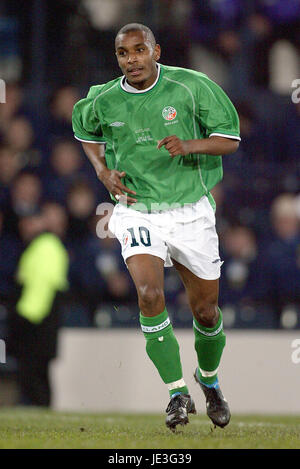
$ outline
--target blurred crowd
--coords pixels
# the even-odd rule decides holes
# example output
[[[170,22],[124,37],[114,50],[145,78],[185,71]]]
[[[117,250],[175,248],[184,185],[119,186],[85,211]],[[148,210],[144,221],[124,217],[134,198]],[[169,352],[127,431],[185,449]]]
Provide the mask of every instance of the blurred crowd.
[[[98,205],[111,200],[106,190],[97,179],[78,142],[73,138],[71,117],[74,104],[86,94],[90,85],[114,78],[120,74],[114,56],[114,36],[119,27],[132,20],[142,22],[152,27],[162,48],[162,63],[194,68],[207,74],[225,88],[239,112],[241,129],[241,142],[238,152],[223,158],[224,180],[212,191],[218,205],[216,212],[221,254],[224,261],[220,290],[220,301],[227,327],[300,327],[300,195],[299,187],[300,163],[300,103],[292,100],[292,81],[300,77],[300,0],[163,0],[159,2],[136,0],[94,0],[46,2],[46,53],[44,62],[46,78],[38,90],[32,87],[30,8],[37,2],[9,0],[0,7],[0,76],[6,80],[6,104],[0,104],[0,310],[0,328],[5,329],[6,307],[14,297],[16,286],[16,269],[21,254],[28,243],[22,221],[40,211],[47,214],[47,229],[61,239],[70,255],[69,288],[61,307],[62,325],[91,327],[128,326],[139,324],[135,289],[121,257],[118,242],[113,238],[100,239],[95,232],[101,216],[95,213]],[[191,318],[184,290],[174,269],[166,269],[165,291],[168,305],[175,324],[182,326],[190,325]]]

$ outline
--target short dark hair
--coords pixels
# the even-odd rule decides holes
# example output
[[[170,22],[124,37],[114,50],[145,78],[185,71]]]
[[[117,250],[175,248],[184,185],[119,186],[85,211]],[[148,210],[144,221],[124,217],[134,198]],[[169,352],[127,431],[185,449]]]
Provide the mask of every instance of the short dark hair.
[[[154,35],[151,29],[148,27],[142,24],[138,23],[129,23],[121,28],[118,32],[116,36],[115,40],[117,39],[119,35],[124,34],[131,32],[137,31],[141,31],[145,33],[147,37],[150,41],[152,46],[155,47],[156,43],[156,40]]]

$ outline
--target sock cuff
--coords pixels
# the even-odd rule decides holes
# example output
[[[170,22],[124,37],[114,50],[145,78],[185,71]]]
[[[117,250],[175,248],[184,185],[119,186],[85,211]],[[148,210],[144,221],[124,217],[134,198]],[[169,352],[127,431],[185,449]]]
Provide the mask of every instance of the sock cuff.
[[[140,311],[140,322],[142,330],[145,333],[150,333],[151,335],[155,333],[159,332],[164,329],[171,325],[167,310],[166,309],[161,313],[153,317],[144,317]]]
[[[219,334],[223,329],[223,318],[222,311],[218,307],[219,313],[219,318],[217,323],[213,328],[209,328],[202,325],[194,318],[193,321],[193,325],[196,330],[206,336],[215,336]]]
[[[179,389],[177,388],[182,388],[186,387],[186,384],[183,378],[181,378],[181,379],[174,382],[168,383],[167,382],[168,390],[171,391]]]

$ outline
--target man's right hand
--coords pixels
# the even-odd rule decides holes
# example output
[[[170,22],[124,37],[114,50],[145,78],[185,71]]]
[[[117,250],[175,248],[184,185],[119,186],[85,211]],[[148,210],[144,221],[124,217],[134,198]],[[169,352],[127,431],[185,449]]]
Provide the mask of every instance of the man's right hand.
[[[123,178],[127,175],[124,171],[120,172],[116,170],[109,170],[107,167],[105,157],[105,148],[104,144],[97,144],[89,142],[81,142],[85,153],[89,159],[95,170],[98,178],[104,185],[111,194],[119,201],[121,200],[124,203],[131,205],[137,202],[137,200],[127,195],[126,193],[136,195],[136,193],[128,188],[121,182],[121,178]]]
[[[111,194],[118,200],[127,203],[129,206],[137,202],[137,199],[131,197],[126,194],[128,193],[136,196],[136,192],[128,188],[121,182],[121,178],[124,178],[126,175],[125,171],[121,172],[114,170],[105,169],[98,173],[97,175],[99,179],[104,185]]]

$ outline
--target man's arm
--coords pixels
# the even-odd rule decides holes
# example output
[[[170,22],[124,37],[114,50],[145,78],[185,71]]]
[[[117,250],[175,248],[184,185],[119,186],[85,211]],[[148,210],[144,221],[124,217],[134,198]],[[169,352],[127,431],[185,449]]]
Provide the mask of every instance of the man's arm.
[[[176,135],[172,135],[164,138],[158,144],[157,148],[160,149],[163,145],[169,152],[171,157],[176,157],[174,156],[180,155],[184,156],[188,154],[206,154],[214,156],[219,155],[224,155],[229,154],[234,152],[238,149],[239,145],[239,141],[225,137],[213,136],[209,138],[201,139],[187,140],[183,140],[179,139]]]
[[[98,178],[101,180],[101,175],[103,175],[108,169],[106,164],[105,155],[105,146],[104,144],[100,144],[81,142],[85,153],[95,170]]]
[[[105,145],[92,143],[81,142],[85,153],[93,166],[96,172],[98,178],[104,185],[107,189],[117,200],[121,200],[121,197],[126,198],[126,202],[130,205],[138,201],[124,193],[137,194],[122,184],[121,179],[126,176],[126,172],[120,172],[116,170],[109,170],[107,167],[105,157]]]

